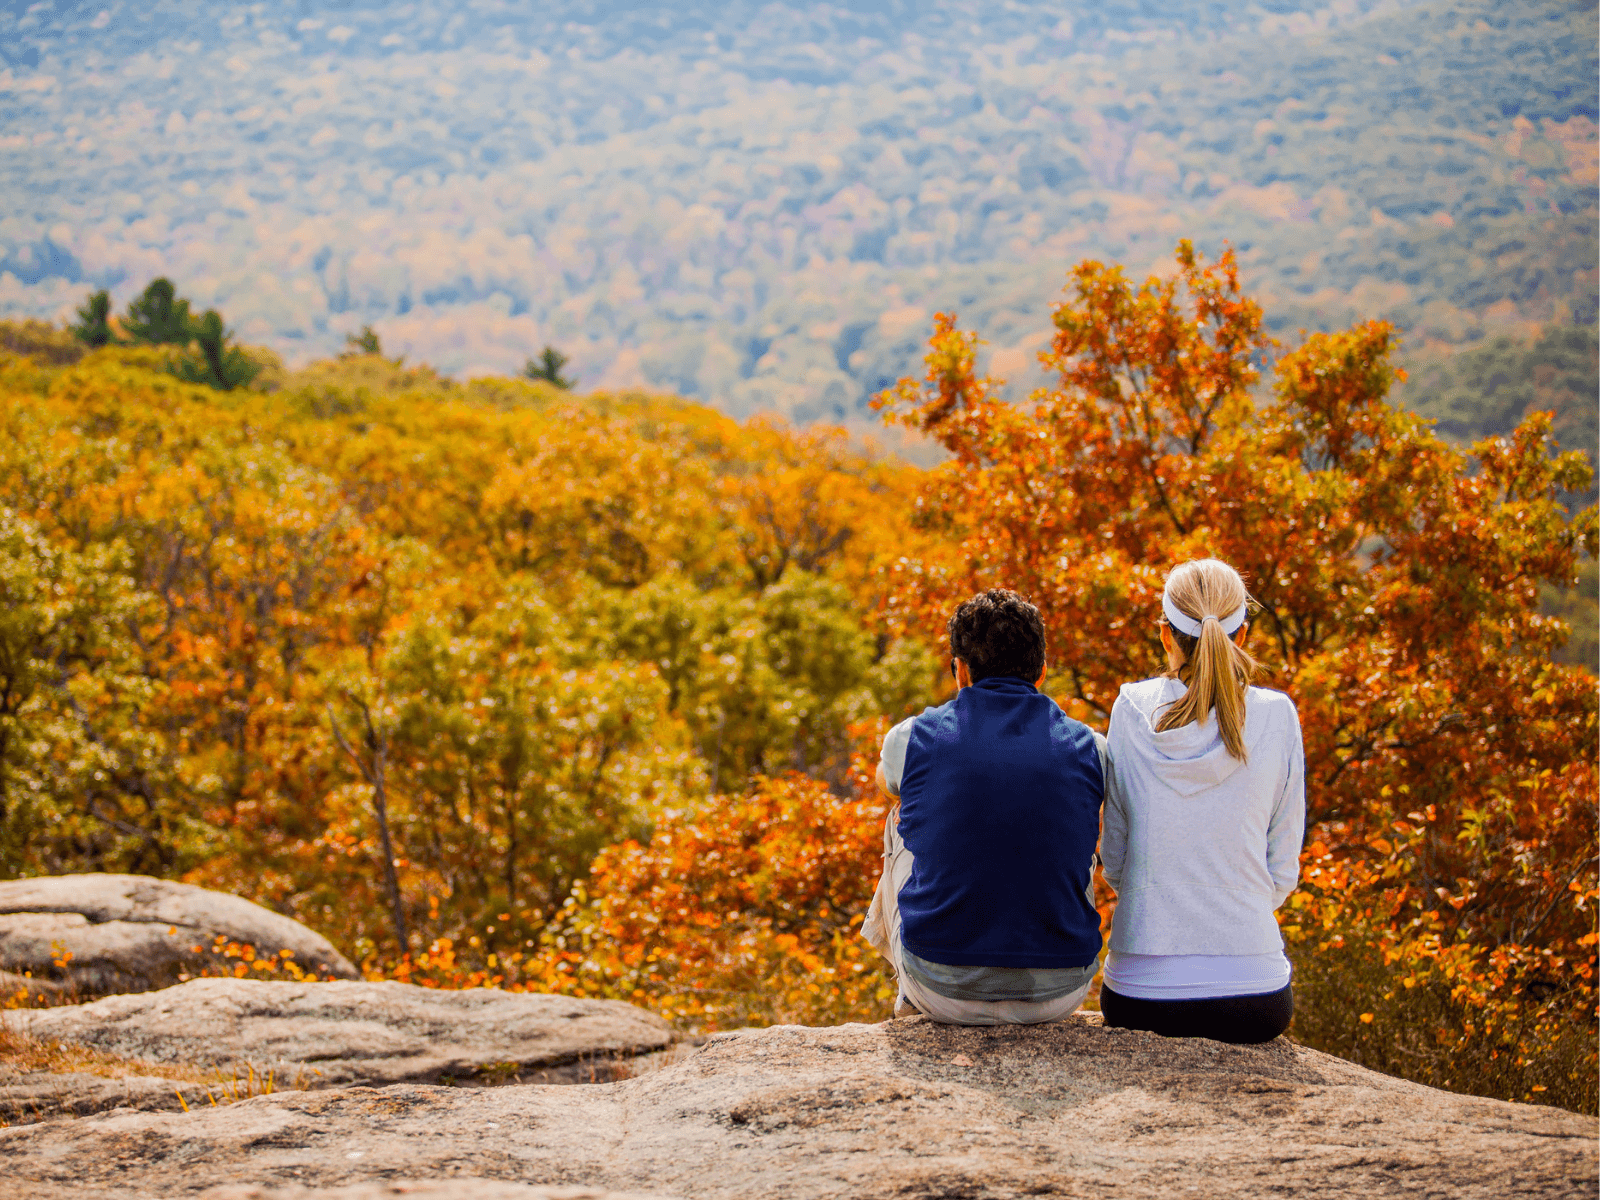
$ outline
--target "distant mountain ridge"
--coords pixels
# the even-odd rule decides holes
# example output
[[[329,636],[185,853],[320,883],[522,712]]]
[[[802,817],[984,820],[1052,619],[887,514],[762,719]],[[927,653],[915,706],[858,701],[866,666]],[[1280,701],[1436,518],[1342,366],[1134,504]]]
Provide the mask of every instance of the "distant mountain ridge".
[[[1250,287],[1283,334],[1378,315],[1398,321],[1413,347],[1596,320],[1596,16],[1592,6],[1554,2],[1177,4],[1155,17],[1147,4],[681,5],[660,11],[610,4],[314,4],[215,11],[188,0],[152,4],[8,4],[0,9],[0,315],[61,317],[92,286],[111,286],[119,306],[157,273],[294,362],[334,351],[355,328],[372,323],[390,347],[454,372],[510,371],[546,342],[564,348],[583,386],[648,386],[705,399],[735,414],[774,409],[797,419],[858,419],[871,391],[913,368],[934,310],[954,307],[992,342],[991,368],[1025,389],[1067,267],[1090,255],[1149,269],[1184,235],[1211,252],[1235,243]]]

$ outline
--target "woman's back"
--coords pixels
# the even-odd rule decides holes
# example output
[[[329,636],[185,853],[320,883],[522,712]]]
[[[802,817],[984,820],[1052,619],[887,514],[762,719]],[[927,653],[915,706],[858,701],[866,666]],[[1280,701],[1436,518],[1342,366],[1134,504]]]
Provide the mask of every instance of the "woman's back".
[[[1231,753],[1214,718],[1158,731],[1159,718],[1188,691],[1178,679],[1163,677],[1123,686],[1112,713],[1107,745],[1118,777],[1120,802],[1107,804],[1101,852],[1107,879],[1120,895],[1110,943],[1114,952],[1145,955],[1255,955],[1283,947],[1273,912],[1295,885],[1304,826],[1303,761],[1299,723],[1292,701],[1282,693],[1251,687],[1244,690],[1243,760]]]
[[[1216,559],[1180,563],[1168,576],[1163,590],[1160,634],[1170,669],[1165,677],[1123,686],[1112,712],[1107,746],[1119,786],[1106,792],[1101,849],[1106,879],[1118,892],[1100,1002],[1107,1025],[1242,1043],[1264,1042],[1284,1032],[1293,1017],[1291,969],[1273,913],[1296,884],[1304,823],[1304,768],[1299,719],[1287,695],[1248,686],[1258,666],[1246,651],[1250,597],[1238,572]]]

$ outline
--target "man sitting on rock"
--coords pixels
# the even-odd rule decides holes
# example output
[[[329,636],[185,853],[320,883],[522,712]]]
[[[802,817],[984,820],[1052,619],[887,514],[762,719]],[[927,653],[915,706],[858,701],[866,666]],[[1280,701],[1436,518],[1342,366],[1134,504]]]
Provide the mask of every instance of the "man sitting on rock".
[[[959,605],[948,626],[957,696],[901,723],[886,735],[876,776],[879,788],[899,802],[886,819],[884,868],[862,935],[894,965],[899,981],[896,1016],[919,1012],[939,1022],[967,1025],[1045,1022],[1065,1017],[1080,1005],[1096,972],[1101,939],[1092,878],[1102,799],[1114,780],[1104,738],[1068,716],[1039,689],[1046,677],[1045,636],[1038,609],[1011,591],[991,589]]]

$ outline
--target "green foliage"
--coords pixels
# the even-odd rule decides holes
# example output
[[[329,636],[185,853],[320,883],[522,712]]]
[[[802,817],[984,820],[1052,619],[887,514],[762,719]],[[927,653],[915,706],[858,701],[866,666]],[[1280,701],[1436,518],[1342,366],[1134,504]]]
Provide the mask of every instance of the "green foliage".
[[[1415,412],[1436,422],[1438,433],[1460,444],[1469,444],[1484,437],[1509,434],[1532,410],[1553,412],[1552,432],[1563,449],[1585,451],[1592,462],[1600,462],[1600,423],[1596,423],[1600,392],[1600,339],[1594,326],[1547,325],[1533,341],[1501,335],[1453,353],[1423,353],[1413,357],[1401,400]]]
[[[569,390],[575,385],[576,379],[564,377],[561,373],[568,361],[568,356],[546,344],[538,359],[527,359],[522,371],[523,376],[529,379],[546,382],[564,390]]]
[[[228,344],[229,337],[220,314],[208,309],[201,317],[191,323],[191,330],[198,355],[190,354],[178,359],[172,366],[173,373],[189,382],[200,383],[225,391],[250,384],[264,368],[237,346]]]
[[[249,352],[233,343],[220,313],[210,308],[198,317],[191,316],[189,300],[177,296],[173,283],[164,277],[153,280],[130,305],[120,324],[127,341],[135,345],[184,347],[183,352],[169,361],[168,369],[180,379],[225,391],[249,385],[266,371],[275,378],[281,376],[281,365],[270,351]],[[67,331],[78,341],[91,348],[100,348],[118,340],[110,324],[110,294],[104,288],[91,294],[77,312],[80,321]],[[369,327],[364,333],[376,340]]]
[[[611,601],[603,629],[616,654],[654,664],[666,686],[666,709],[683,720],[699,755],[710,765],[712,790],[750,777],[798,770],[837,782],[845,778],[851,747],[846,731],[852,723],[880,713],[903,713],[922,697],[938,670],[927,649],[915,641],[881,642],[863,626],[849,592],[837,583],[793,568],[754,596],[734,587],[702,591],[681,574],[665,574]]]
[[[373,811],[373,819],[392,822],[394,843],[408,849],[407,867],[430,881],[421,891],[411,887],[410,907],[458,912],[553,910],[604,845],[646,833],[657,806],[703,787],[703,775],[661,703],[664,687],[653,668],[581,655],[582,666],[562,669],[549,639],[563,640],[563,624],[536,590],[523,585],[474,620],[449,603],[415,619],[372,650],[347,653],[332,667],[330,719],[368,734],[363,771],[367,788],[376,791],[381,770],[389,812]],[[585,620],[580,611],[562,614],[576,624]]]
[[[140,296],[131,302],[120,324],[127,338],[135,344],[152,345],[188,345],[194,338],[189,301],[177,296],[173,282],[163,277],[152,281]]]
[[[87,296],[85,304],[77,309],[78,323],[70,328],[70,332],[80,341],[92,348],[97,348],[105,345],[112,340],[113,334],[109,324],[111,305],[109,292],[103,288]]]
[[[382,356],[381,340],[371,325],[363,325],[359,333],[345,336],[346,355],[363,355]]]
[[[83,869],[167,874],[184,864],[176,849],[181,804],[160,733],[143,724],[140,711],[155,687],[144,671],[137,640],[139,623],[151,617],[150,598],[128,578],[129,555],[114,541],[75,551],[51,540],[33,523],[0,506],[0,878]]]

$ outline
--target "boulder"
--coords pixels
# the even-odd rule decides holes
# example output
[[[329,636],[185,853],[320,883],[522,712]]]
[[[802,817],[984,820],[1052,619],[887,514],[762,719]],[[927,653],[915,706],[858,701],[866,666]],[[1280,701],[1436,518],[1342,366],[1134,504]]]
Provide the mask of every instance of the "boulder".
[[[217,937],[254,947],[258,954],[276,956],[287,949],[303,971],[320,978],[357,979],[360,972],[324,938],[297,922],[242,898],[174,882],[132,875],[86,874],[0,882],[0,969],[14,976],[2,982],[17,986],[16,977],[30,971],[41,993],[85,996],[144,991],[165,987],[219,965],[212,946]]]
[[[473,1085],[517,1082],[559,1083],[609,1081],[637,1056],[665,1050],[675,1040],[670,1026],[654,1014],[621,1002],[479,989],[448,991],[392,982],[300,983],[209,977],[157,991],[107,997],[88,1004],[0,1013],[10,1030],[41,1040],[73,1043],[125,1059],[271,1077],[275,1088],[419,1082]]]
[[[1044,1026],[962,1029],[912,1019],[823,1029],[780,1027],[719,1036],[688,1058],[657,1072],[590,1088],[523,1086],[477,1089],[408,1085],[277,1094],[187,1114],[119,1113],[0,1130],[0,1172],[10,1200],[204,1195],[208,1189],[248,1184],[267,1197],[334,1197],[360,1185],[461,1177],[710,1200],[1067,1196],[1254,1198],[1269,1194],[1302,1197],[1594,1197],[1596,1122],[1566,1111],[1455,1095],[1390,1078],[1284,1041],[1247,1048],[1101,1028],[1091,1014]]]

